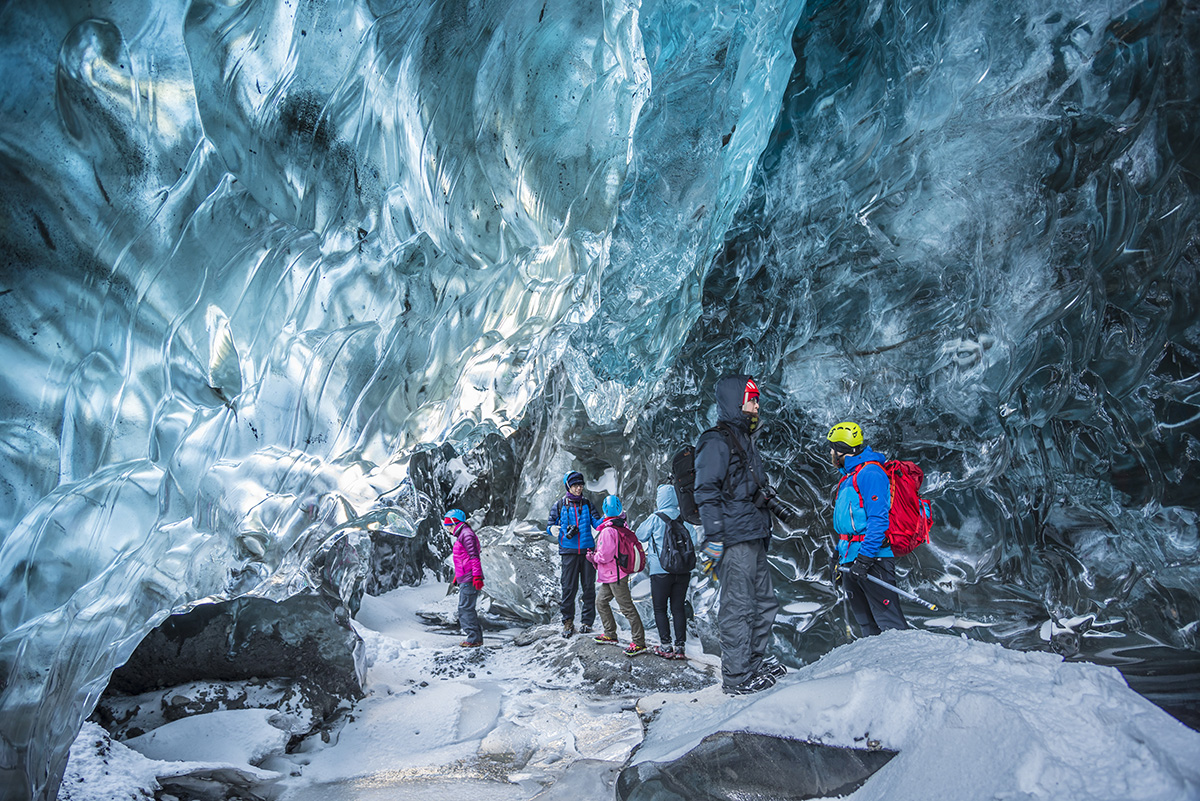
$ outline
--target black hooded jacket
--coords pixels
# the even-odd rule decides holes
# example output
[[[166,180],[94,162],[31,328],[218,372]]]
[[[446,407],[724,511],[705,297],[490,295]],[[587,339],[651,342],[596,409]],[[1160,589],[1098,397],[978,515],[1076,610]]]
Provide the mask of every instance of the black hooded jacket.
[[[704,529],[705,540],[719,541],[727,545],[770,537],[772,523],[769,510],[755,506],[753,500],[756,490],[766,484],[761,458],[752,438],[748,418],[742,411],[743,395],[748,376],[726,376],[717,382],[715,390],[718,408],[718,422],[728,433],[717,430],[706,431],[699,439],[695,460],[695,497]],[[736,444],[728,438],[736,438]]]

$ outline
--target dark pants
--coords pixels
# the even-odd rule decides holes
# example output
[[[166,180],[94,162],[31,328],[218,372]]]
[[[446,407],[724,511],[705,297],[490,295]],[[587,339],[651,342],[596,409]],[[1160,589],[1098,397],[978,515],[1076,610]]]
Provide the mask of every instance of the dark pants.
[[[481,627],[476,610],[476,604],[479,592],[474,586],[470,577],[467,577],[459,586],[458,620],[466,641],[473,643],[481,643],[483,639]]]
[[[686,641],[686,626],[685,603],[691,573],[679,574],[666,573],[651,575],[651,590],[654,615],[660,642],[663,646],[671,645],[670,621],[674,622],[674,645],[683,646]]]
[[[733,689],[759,672],[772,639],[772,629],[779,605],[774,592],[767,557],[766,538],[726,546],[718,567],[719,593],[718,629],[722,652],[722,676],[724,689]]]
[[[575,619],[575,596],[577,591],[581,591],[581,605],[580,626],[591,627],[595,620],[596,569],[583,552],[560,553],[561,561],[561,585],[562,593],[560,609],[564,624]]]
[[[843,585],[847,593],[848,605],[864,636],[874,635],[890,629],[907,629],[908,625],[901,609],[898,594],[867,580],[861,582],[846,571],[847,565],[842,566]],[[893,586],[897,584],[894,557],[878,558],[868,572]]]

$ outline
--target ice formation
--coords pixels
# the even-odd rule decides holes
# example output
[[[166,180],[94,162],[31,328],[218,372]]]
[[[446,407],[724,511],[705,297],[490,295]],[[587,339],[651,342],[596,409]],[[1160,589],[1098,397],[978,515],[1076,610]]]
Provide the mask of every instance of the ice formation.
[[[782,494],[806,513],[773,550],[782,595],[820,606],[782,618],[779,635],[792,658],[807,659],[846,639],[825,568],[827,475],[820,435],[835,420],[858,418],[879,448],[925,464],[939,529],[905,579],[979,625],[971,635],[1038,649],[1047,645],[1166,677],[1162,693],[1193,687],[1196,673],[1200,363],[1196,245],[1200,12],[1192,3],[1019,0],[1015,3],[767,0],[699,5],[678,0],[215,2],[52,4],[15,0],[0,7],[0,171],[0,348],[6,367],[0,387],[0,789],[52,798],[72,738],[114,669],[167,613],[214,600],[320,591],[349,608],[361,590],[372,530],[417,537],[429,506],[461,498],[470,476],[430,496],[408,474],[413,455],[449,443],[463,453],[498,436],[510,442],[508,517],[537,520],[565,465],[619,486],[628,507],[649,503],[669,450],[706,426],[712,381],[725,370],[753,371],[768,400],[763,444]],[[497,525],[500,505],[481,498],[475,511]]]

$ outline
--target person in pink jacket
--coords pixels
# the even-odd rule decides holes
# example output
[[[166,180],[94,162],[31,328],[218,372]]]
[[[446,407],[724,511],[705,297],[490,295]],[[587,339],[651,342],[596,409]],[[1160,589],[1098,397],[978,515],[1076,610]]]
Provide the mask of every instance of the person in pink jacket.
[[[599,589],[596,595],[596,606],[603,628],[603,633],[593,638],[598,643],[618,644],[616,622],[610,604],[615,597],[619,610],[630,624],[632,641],[625,651],[625,655],[631,657],[646,652],[644,625],[631,597],[628,574],[616,563],[619,529],[625,529],[625,520],[619,498],[612,494],[604,499],[602,510],[605,517],[598,526],[597,549],[587,552],[587,559],[596,565]]]
[[[480,555],[481,551],[478,537],[466,522],[464,511],[452,509],[445,513],[443,527],[454,539],[452,550],[455,580],[459,587],[458,619],[466,639],[459,644],[467,649],[482,646],[482,631],[476,610],[478,595],[484,585]]]

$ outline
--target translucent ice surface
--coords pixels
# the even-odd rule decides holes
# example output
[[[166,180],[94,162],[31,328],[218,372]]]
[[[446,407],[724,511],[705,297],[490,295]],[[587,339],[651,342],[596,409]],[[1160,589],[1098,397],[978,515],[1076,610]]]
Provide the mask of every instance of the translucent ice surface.
[[[3,493],[0,772],[4,787],[42,797],[53,792],[70,739],[112,670],[163,615],[204,600],[255,593],[275,598],[332,580],[324,554],[337,541],[356,554],[364,527],[349,526],[398,483],[413,447],[513,430],[567,352],[580,382],[591,379],[625,339],[611,334],[633,307],[604,302],[607,286],[643,287],[632,373],[606,395],[618,408],[583,395],[596,419],[617,418],[624,395],[644,396],[698,314],[700,276],[722,238],[772,126],[792,62],[791,37],[802,2],[700,8],[687,3],[585,2],[279,3],[6,3],[2,11],[0,160],[5,178],[2,206]],[[654,311],[674,298],[688,299],[675,315]]]

